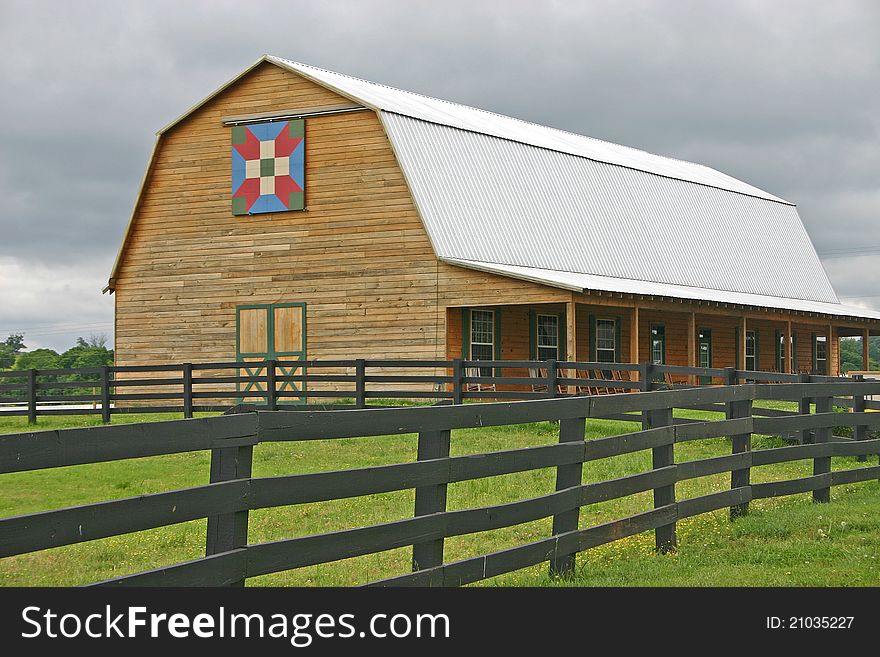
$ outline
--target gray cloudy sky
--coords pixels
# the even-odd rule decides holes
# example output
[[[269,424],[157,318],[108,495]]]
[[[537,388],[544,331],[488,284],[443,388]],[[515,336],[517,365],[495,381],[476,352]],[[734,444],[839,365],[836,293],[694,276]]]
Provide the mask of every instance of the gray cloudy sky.
[[[112,333],[112,297],[102,295],[157,130],[266,52],[377,81],[711,166],[796,203],[840,297],[880,309],[880,2],[693,1],[525,2],[510,1],[299,1],[49,2],[0,0],[0,125],[0,339],[11,331],[25,331],[28,347],[67,348],[79,334]]]

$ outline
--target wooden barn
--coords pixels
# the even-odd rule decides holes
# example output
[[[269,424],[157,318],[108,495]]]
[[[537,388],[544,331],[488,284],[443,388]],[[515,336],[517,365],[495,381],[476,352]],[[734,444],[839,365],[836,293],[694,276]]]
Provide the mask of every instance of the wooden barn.
[[[549,359],[609,362],[638,362],[834,374],[839,370],[839,337],[880,335],[880,313],[840,304],[793,203],[707,167],[660,156],[266,55],[160,131],[106,290],[115,294],[115,341],[117,365],[268,359]]]

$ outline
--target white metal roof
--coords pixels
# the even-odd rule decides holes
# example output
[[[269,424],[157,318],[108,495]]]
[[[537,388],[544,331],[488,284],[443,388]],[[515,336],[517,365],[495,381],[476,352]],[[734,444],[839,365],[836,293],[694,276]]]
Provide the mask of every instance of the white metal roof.
[[[633,148],[521,120],[480,109],[403,90],[273,56],[266,56],[267,60],[302,75],[374,109],[387,111],[439,124],[497,137],[652,173],[787,203],[778,197],[703,165],[657,155]]]
[[[775,308],[784,310],[873,319],[880,319],[880,312],[857,306],[743,293],[731,292],[659,283],[647,283],[642,281],[527,267],[522,267],[447,258],[442,258],[445,262],[467,268],[492,273],[578,292],[593,290],[630,294],[687,299],[750,306]]]

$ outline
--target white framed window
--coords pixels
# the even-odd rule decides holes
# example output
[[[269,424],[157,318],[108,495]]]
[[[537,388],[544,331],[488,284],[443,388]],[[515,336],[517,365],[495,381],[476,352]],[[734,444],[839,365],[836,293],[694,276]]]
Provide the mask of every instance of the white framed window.
[[[823,375],[827,373],[827,337],[823,335],[817,335],[815,339],[815,347],[816,361],[815,365],[816,373]]]
[[[746,331],[745,348],[745,369],[751,371],[757,371],[756,356],[756,347],[757,339],[755,330]]]
[[[596,319],[596,358],[597,362],[617,362],[616,343],[616,319]]]
[[[651,344],[651,360],[652,364],[659,365],[665,364],[666,356],[666,346],[665,325],[661,324],[652,324],[650,328]]]
[[[537,327],[536,344],[537,360],[547,360],[551,359],[558,360],[559,356],[559,323],[560,319],[558,315],[546,314],[538,314],[536,318]]]
[[[490,310],[483,310],[473,309],[470,313],[471,320],[470,325],[470,360],[493,360],[495,352],[495,313]],[[481,368],[481,376],[491,376],[491,368]]]

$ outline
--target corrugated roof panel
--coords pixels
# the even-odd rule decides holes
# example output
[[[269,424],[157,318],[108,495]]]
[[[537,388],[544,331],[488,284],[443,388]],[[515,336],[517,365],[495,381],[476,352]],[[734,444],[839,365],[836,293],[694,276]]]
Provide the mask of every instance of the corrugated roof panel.
[[[438,256],[442,257],[734,292],[835,303],[839,302],[794,206],[661,176],[385,112],[381,115]]]
[[[712,186],[785,203],[787,202],[767,192],[706,166],[650,153],[637,149],[521,120],[495,113],[395,88],[274,56],[267,56],[267,60],[301,74],[371,107],[427,121],[593,159],[599,161],[637,169],[665,176]]]
[[[880,312],[861,307],[841,304],[732,292],[623,279],[535,268],[494,264],[483,262],[442,258],[446,262],[459,266],[575,291],[595,290],[620,293],[686,299],[814,313],[880,320]]]

